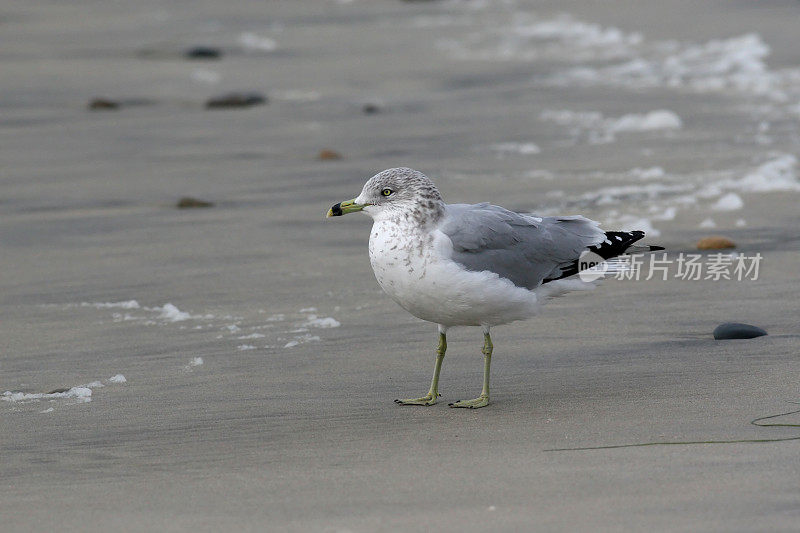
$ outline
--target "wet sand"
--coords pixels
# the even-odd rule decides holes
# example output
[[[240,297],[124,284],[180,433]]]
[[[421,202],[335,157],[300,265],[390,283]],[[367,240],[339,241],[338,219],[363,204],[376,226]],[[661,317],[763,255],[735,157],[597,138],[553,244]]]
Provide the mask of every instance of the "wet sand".
[[[745,206],[734,212],[708,212],[701,203],[655,225],[662,234],[647,239],[675,253],[692,252],[699,237],[720,233],[735,240],[738,252],[765,256],[757,281],[609,281],[593,292],[558,298],[536,320],[495,328],[491,406],[475,411],[448,410],[446,402],[475,396],[481,383],[481,332],[473,328],[451,330],[441,381],[442,403],[429,408],[401,408],[391,400],[427,391],[436,340],[435,327],[410,317],[379,290],[367,261],[368,218],[323,219],[330,204],[356,196],[366,178],[385,167],[412,166],[433,177],[448,202],[488,201],[519,210],[577,212],[606,221],[627,206],[569,200],[611,184],[628,169],[661,166],[676,180],[704,180],[702,172],[755,167],[771,153],[798,153],[797,117],[771,110],[770,145],[758,144],[758,97],[673,90],[546,86],[535,81],[564,68],[564,61],[460,61],[435,42],[464,36],[458,17],[507,21],[461,4],[354,1],[262,4],[114,4],[90,2],[74,8],[46,2],[1,5],[0,196],[0,391],[39,393],[97,382],[87,403],[64,399],[0,403],[0,513],[3,531],[189,530],[304,531],[662,530],[789,531],[800,520],[799,441],[666,445],[573,451],[547,450],[661,442],[760,440],[800,436],[797,427],[755,427],[750,420],[797,409],[800,331],[797,320],[798,193],[741,193]],[[756,32],[770,45],[769,66],[775,70],[798,64],[793,25],[797,3],[704,3],[679,16],[683,2],[585,6],[550,2],[533,6],[544,17],[567,11],[578,19],[643,33],[647,39],[702,42]],[[680,131],[620,134],[614,143],[596,145],[572,139],[566,128],[536,118],[546,109],[595,110],[609,117],[669,108],[684,120]],[[270,104],[241,110],[205,110],[205,99],[234,90],[264,92]],[[727,320],[765,327],[771,335],[747,341],[714,342],[710,331]],[[100,97],[154,101],[113,111],[87,111],[87,101]],[[179,51],[194,45],[221,46],[221,61],[186,61]],[[499,157],[492,144],[535,141],[541,153]],[[245,31],[277,42],[275,51],[245,49],[238,40]],[[172,206],[184,195],[215,202],[212,208],[179,210]],[[317,161],[322,148],[343,153],[339,161]],[[798,414],[764,422],[800,424]],[[717,222],[714,230],[697,227],[709,215]],[[379,113],[363,114],[363,104],[379,103]],[[102,306],[134,299],[139,307]],[[191,316],[169,315],[166,303]],[[550,177],[525,173],[546,168]]]

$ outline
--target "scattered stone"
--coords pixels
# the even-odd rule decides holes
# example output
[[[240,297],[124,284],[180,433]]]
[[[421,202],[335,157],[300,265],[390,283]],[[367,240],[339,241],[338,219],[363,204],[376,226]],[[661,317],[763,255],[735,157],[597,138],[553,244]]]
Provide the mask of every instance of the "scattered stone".
[[[53,394],[64,393],[70,390],[70,388],[68,387],[60,387],[62,388],[57,388],[50,391],[46,394]]]
[[[328,149],[324,149],[319,152],[318,157],[319,160],[339,160],[343,158],[343,157],[340,153],[333,150]]]
[[[251,107],[257,105],[263,105],[268,103],[267,97],[259,93],[251,92],[253,93],[230,93],[209,99],[206,103],[206,109],[240,108]]]
[[[106,98],[92,98],[89,103],[87,107],[91,110],[114,110],[119,109],[120,105],[118,101],[111,100]]]
[[[716,340],[741,339],[749,339],[767,335],[767,332],[763,329],[759,327],[747,324],[739,323],[723,323],[714,329],[713,335]]]
[[[185,58],[195,60],[219,60],[222,56],[222,51],[218,48],[206,46],[196,46],[186,50],[184,53]]]
[[[363,113],[368,115],[373,114],[379,113],[381,110],[380,106],[376,104],[372,103],[368,103],[363,105],[362,110]]]
[[[709,236],[699,240],[696,245],[699,250],[714,250],[735,248],[736,244],[731,240],[725,237],[719,236]]]
[[[175,204],[178,209],[205,208],[213,207],[214,203],[202,200],[191,197],[183,197]]]

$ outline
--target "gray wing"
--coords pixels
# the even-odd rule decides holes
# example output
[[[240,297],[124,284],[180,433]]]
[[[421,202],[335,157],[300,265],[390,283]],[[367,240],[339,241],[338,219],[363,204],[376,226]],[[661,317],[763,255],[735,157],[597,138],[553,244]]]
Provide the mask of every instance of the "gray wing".
[[[540,285],[543,280],[556,278],[568,270],[587,247],[599,244],[606,239],[605,233],[598,228],[598,223],[580,216],[539,217],[517,213],[486,203],[472,205],[462,204],[446,205],[444,219],[439,229],[451,239],[453,246],[452,259],[470,271],[490,271],[508,279],[518,286],[532,289]]]

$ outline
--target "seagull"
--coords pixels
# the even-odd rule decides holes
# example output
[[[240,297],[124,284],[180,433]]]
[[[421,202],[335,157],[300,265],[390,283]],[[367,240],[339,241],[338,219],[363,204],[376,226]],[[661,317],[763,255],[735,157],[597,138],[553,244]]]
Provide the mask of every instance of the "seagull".
[[[449,403],[452,408],[480,408],[490,404],[489,378],[493,346],[490,334],[491,327],[531,318],[537,314],[546,300],[572,290],[593,288],[599,276],[584,276],[592,267],[632,250],[643,251],[663,250],[658,246],[634,246],[644,235],[643,231],[602,231],[596,222],[581,216],[542,217],[514,212],[489,203],[469,204],[446,204],[434,183],[422,173],[409,168],[393,168],[382,171],[368,180],[357,198],[332,205],[327,214],[328,218],[362,211],[374,220],[369,242],[369,257],[378,285],[400,306],[416,317],[438,325],[439,339],[430,391],[420,398],[394,400],[401,405],[429,406],[436,404],[440,396],[438,388],[440,372],[447,347],[446,333],[449,328],[459,326],[480,326],[483,331],[484,370],[482,392],[477,398]]]

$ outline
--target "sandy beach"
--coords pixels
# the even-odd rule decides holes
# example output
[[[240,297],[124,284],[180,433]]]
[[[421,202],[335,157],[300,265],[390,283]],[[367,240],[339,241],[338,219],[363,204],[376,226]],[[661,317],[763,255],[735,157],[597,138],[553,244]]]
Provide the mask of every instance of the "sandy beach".
[[[0,407],[0,530],[5,531],[458,531],[796,531],[800,522],[800,427],[759,427],[751,421],[800,409],[800,326],[798,319],[800,56],[796,43],[797,2],[572,2],[390,1],[65,3],[0,1]],[[434,358],[436,327],[414,318],[380,292],[366,255],[371,220],[361,215],[325,220],[329,206],[357,195],[367,177],[392,166],[411,166],[434,179],[447,202],[488,202],[535,214],[584,214],[611,229],[645,229],[647,242],[667,247],[668,279],[608,280],[596,290],[555,299],[538,318],[493,329],[492,405],[475,411],[448,409],[447,402],[476,396],[482,381],[481,330],[451,329],[440,385],[442,402],[427,408],[399,407],[392,400],[425,394]],[[729,261],[761,255],[758,279],[681,279],[677,263],[680,254],[699,254],[706,267],[713,254]],[[748,340],[714,341],[711,331],[730,321],[762,326],[770,335]],[[207,100],[233,92],[263,95],[268,103],[244,108],[206,109]],[[696,242],[712,234],[734,240],[735,250],[697,252]],[[176,209],[182,196],[214,203],[208,208]],[[213,47],[219,57],[188,58],[191,47]],[[800,425],[799,412],[757,423]],[[88,109],[96,97],[114,103],[113,109]],[[319,159],[322,149],[338,152],[340,159]]]

